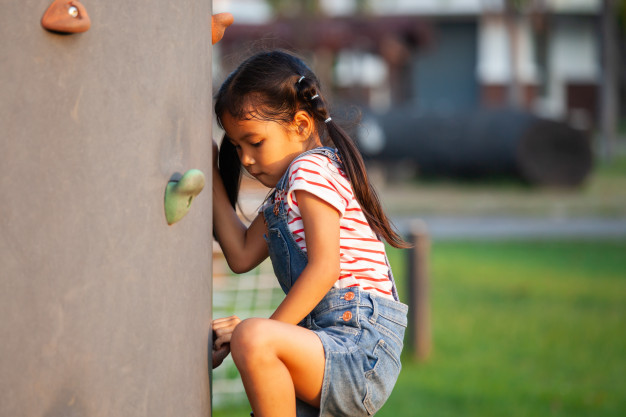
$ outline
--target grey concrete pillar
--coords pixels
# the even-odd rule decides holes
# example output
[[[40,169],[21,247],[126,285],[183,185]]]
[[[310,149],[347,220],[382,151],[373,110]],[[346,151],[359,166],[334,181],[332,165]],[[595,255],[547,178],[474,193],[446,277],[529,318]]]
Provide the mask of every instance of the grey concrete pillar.
[[[211,67],[210,0],[82,1],[91,19],[91,28],[83,34],[63,35],[46,32],[39,22],[52,0],[4,1],[0,15],[0,283],[0,416],[210,416],[210,389],[208,355],[208,333],[211,316],[211,185],[195,199],[187,216],[172,226],[166,224],[163,205],[164,192],[169,178],[193,168],[203,170],[210,185],[211,137]]]

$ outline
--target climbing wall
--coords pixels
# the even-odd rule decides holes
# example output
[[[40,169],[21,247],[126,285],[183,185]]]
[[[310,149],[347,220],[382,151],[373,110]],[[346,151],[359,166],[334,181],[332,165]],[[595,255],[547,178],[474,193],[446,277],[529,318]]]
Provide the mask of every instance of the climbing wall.
[[[168,225],[164,211],[164,195],[167,184],[193,168],[204,172],[210,185],[211,143],[211,1],[187,0],[81,1],[92,23],[86,32],[70,34],[53,33],[42,28],[41,19],[53,0],[4,1],[0,15],[0,257],[0,416],[210,416],[210,383],[208,359],[208,333],[211,316],[211,185],[196,197],[186,197],[190,212],[175,224]]]

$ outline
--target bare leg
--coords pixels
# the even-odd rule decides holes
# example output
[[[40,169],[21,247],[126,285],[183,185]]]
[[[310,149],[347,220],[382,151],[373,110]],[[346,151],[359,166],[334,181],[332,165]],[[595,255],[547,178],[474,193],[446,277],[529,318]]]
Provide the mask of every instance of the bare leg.
[[[296,397],[319,408],[325,361],[323,346],[320,340],[312,331],[296,326],[269,319],[249,319],[243,321],[235,328],[231,341],[231,350],[232,356],[240,372],[247,395],[253,409],[255,417],[295,416]]]

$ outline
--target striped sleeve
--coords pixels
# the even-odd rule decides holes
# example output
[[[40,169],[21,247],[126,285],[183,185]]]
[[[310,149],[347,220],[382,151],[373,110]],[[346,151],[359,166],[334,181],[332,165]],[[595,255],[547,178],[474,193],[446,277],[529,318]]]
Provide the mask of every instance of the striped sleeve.
[[[349,182],[337,167],[325,156],[313,154],[302,158],[294,163],[290,171],[289,184],[286,200],[290,207],[297,206],[297,201],[294,192],[300,190],[309,192],[327,203],[333,207],[343,216],[349,203],[352,198],[352,191]]]

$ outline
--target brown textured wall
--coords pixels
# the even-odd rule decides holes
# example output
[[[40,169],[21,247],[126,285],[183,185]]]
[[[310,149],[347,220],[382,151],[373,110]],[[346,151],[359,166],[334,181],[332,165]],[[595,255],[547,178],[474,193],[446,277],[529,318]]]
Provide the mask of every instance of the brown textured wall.
[[[186,0],[82,1],[91,19],[91,28],[83,34],[63,35],[46,32],[39,22],[52,0],[4,1],[0,18],[0,246],[0,416],[209,416],[208,328],[211,316],[211,195],[209,186],[195,199],[187,217],[168,227],[163,210],[163,194],[169,178],[192,168],[203,170],[210,185],[211,71],[210,1]]]

